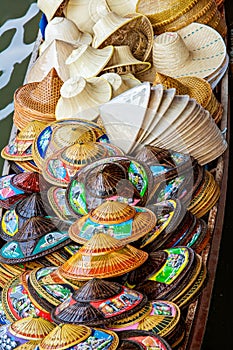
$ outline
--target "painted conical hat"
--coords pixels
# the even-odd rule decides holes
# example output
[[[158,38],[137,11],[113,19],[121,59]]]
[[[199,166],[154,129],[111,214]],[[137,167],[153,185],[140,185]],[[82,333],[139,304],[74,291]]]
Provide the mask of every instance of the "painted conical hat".
[[[40,317],[27,317],[19,320],[15,322],[10,325],[9,330],[12,334],[16,335],[25,339],[32,340],[38,340],[42,339],[52,331],[55,327],[55,325],[49,321]]]
[[[32,217],[33,216],[44,216],[47,214],[46,213],[42,199],[39,193],[32,193],[32,194],[28,196],[17,204],[15,209],[17,214],[23,217],[28,218]]]
[[[17,350],[34,350],[36,347],[37,346],[40,344],[40,340],[31,340],[29,341],[28,341],[25,343],[19,346],[17,346]]]
[[[91,328],[88,327],[83,325],[67,324],[61,324],[57,326],[44,338],[40,344],[39,349],[42,350],[61,350],[72,347],[78,343],[83,341],[88,338],[91,334],[92,333]]]
[[[41,178],[39,174],[35,172],[23,172],[14,176],[11,180],[12,185],[19,189],[23,190],[25,192],[40,192],[40,180]]]
[[[108,234],[115,238],[120,240],[126,244],[135,241],[149,232],[156,226],[156,216],[148,209],[130,206],[130,205],[116,201],[108,201],[108,200],[100,205],[95,209],[91,210],[89,214],[79,219],[69,227],[69,235],[71,239],[81,244],[85,243],[89,239],[98,231]]]
[[[70,299],[68,299],[57,307],[52,312],[52,318],[57,322],[81,323],[91,325],[95,322],[98,324],[103,324],[111,320],[124,318],[127,315],[131,315],[144,307],[147,302],[147,297],[143,294],[125,287],[117,283],[105,281],[101,279],[92,279],[86,283],[78,290],[74,292]],[[114,299],[116,303],[114,307]],[[130,302],[130,305],[126,302]]]
[[[136,268],[134,266],[140,266],[147,258],[148,254],[129,245],[123,245],[119,240],[102,233],[96,233],[89,241],[83,245],[83,247],[59,268],[61,275],[68,279],[74,279],[87,280],[94,277],[105,278],[113,276],[121,275]],[[88,264],[85,263],[85,268],[83,262],[88,262]]]

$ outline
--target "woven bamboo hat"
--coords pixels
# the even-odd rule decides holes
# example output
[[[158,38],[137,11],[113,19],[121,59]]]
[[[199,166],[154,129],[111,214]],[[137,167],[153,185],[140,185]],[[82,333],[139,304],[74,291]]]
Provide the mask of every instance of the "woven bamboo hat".
[[[192,98],[193,98],[204,108],[208,110],[215,120],[215,115],[222,111],[222,107],[221,103],[217,100],[210,84],[205,79],[194,76],[187,76],[178,78],[174,78],[162,74],[157,72],[154,80],[153,85],[162,84],[164,88],[168,89],[171,88],[176,88],[176,95],[181,95],[188,94]]]
[[[95,277],[100,278],[105,278],[109,277],[120,276],[140,265],[147,259],[148,254],[129,245],[125,245],[117,239],[103,233],[96,233],[89,241],[84,244],[80,250],[61,266],[58,268],[61,275],[70,280],[88,280]],[[86,263],[88,258],[88,263],[83,264],[84,260]]]
[[[80,76],[85,78],[89,78],[97,76],[104,68],[108,63],[112,56],[114,51],[114,47],[110,45],[105,47],[101,49],[95,49],[89,45],[83,44],[78,48],[72,51],[72,52],[65,62],[69,69],[70,77],[75,76]]]
[[[38,0],[37,4],[39,8],[45,15],[48,21],[50,21],[54,16],[59,9],[59,7],[64,7],[60,5],[64,5],[67,3],[67,0],[63,1],[65,0]]]
[[[206,78],[220,67],[226,56],[226,46],[224,40],[218,32],[212,28],[206,25],[198,23],[193,23],[175,32],[166,32],[158,36],[154,39],[153,50],[153,63],[157,72],[177,78],[184,76],[195,76],[203,78]]]
[[[21,173],[14,175],[12,179],[11,180],[11,184],[17,188],[27,193],[38,192],[40,192],[40,181],[41,179],[42,180],[41,176],[37,173],[33,172],[21,172]],[[41,181],[41,185],[43,184],[42,181]]]
[[[92,47],[99,48],[109,45],[119,46],[124,45],[129,46],[132,53],[135,58],[142,61],[146,61],[150,55],[153,43],[153,29],[151,24],[149,20],[145,15],[135,14],[130,17],[122,17],[113,12],[110,12],[105,16],[98,21],[93,27],[94,35],[92,43]]]
[[[41,317],[25,317],[27,318],[23,318],[20,320],[16,321],[9,326],[9,331],[12,335],[28,340],[41,340],[51,332],[55,327],[55,325],[51,322]]]
[[[135,78],[133,74],[124,74],[120,75],[117,73],[105,73],[100,76],[105,79],[111,84],[112,88],[112,98],[116,97],[117,96],[125,91],[138,85],[142,83],[141,82],[139,79]]]
[[[14,95],[14,103],[15,109],[14,118],[14,122],[20,130],[28,124],[32,120],[36,120],[49,123],[55,120],[55,108],[57,103],[60,96],[60,90],[63,83],[59,77],[55,69],[53,67],[48,74],[41,82],[29,83],[22,86],[17,89]]]
[[[57,120],[63,119],[67,119],[76,117],[91,120],[93,120],[99,115],[98,106],[110,100],[112,95],[112,91],[111,86],[106,80],[100,77],[96,77],[85,79],[82,77],[72,77],[65,82],[60,90],[61,96],[58,101],[56,106],[55,113]]]
[[[120,240],[126,244],[135,241],[149,232],[156,226],[156,215],[148,209],[145,208],[133,207],[127,204],[116,201],[106,201],[96,208],[90,211],[88,215],[81,218],[71,225],[69,229],[69,235],[71,239],[78,243],[83,244],[95,234],[95,232],[102,232],[110,235]]]
[[[43,80],[52,68],[56,68],[55,69],[58,75],[63,82],[69,79],[69,71],[67,66],[65,63],[66,60],[71,53],[76,47],[72,44],[63,41],[58,39],[54,39],[44,50],[29,69],[26,76],[26,82],[29,83],[38,82]]]
[[[39,48],[40,54],[43,53],[46,48],[51,44],[53,40],[58,39],[66,43],[69,43],[77,47],[83,44],[89,45],[92,41],[92,37],[89,33],[85,33],[81,32],[74,22],[64,17],[55,17],[50,21],[49,21],[45,29],[45,39]]]
[[[115,73],[122,74],[130,74],[128,73],[134,74],[143,72],[150,68],[151,64],[148,62],[144,62],[137,59],[133,56],[130,50],[130,47],[126,45],[121,45],[123,46],[114,46],[114,50],[113,54],[111,58],[103,70],[103,72]]]
[[[94,278],[84,284],[83,286],[73,293],[72,297],[61,304],[52,311],[52,317],[55,322],[59,322],[79,324],[94,325],[104,324],[112,320],[116,320],[124,318],[127,315],[131,315],[144,307],[147,302],[147,297],[143,294],[125,287],[117,283]]]
[[[81,31],[93,34],[93,27],[96,22],[101,18],[108,14],[110,10],[107,4],[106,0],[88,0],[84,1],[80,0],[70,0],[67,5],[67,6],[64,10],[65,17],[73,21]]]
[[[40,342],[40,340],[31,340],[29,341],[25,342],[27,343],[22,344],[16,348],[18,349],[16,350],[33,350],[37,347],[35,346],[38,346]]]

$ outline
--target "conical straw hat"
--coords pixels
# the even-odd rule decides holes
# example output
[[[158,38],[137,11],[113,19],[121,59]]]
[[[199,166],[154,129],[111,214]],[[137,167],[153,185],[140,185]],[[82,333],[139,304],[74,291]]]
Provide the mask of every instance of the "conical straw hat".
[[[123,0],[107,0],[108,5],[110,8],[112,12],[114,12],[123,17],[128,15],[129,14],[136,13],[136,5],[138,0],[128,0],[127,2]]]
[[[40,185],[43,186],[43,181],[41,177],[38,173],[32,172],[22,172],[20,173],[15,175],[11,180],[11,184],[15,187],[28,193],[35,192],[40,192]],[[41,185],[40,183],[41,181]]]
[[[49,321],[41,317],[27,317],[16,321],[9,326],[9,331],[14,335],[24,339],[33,340],[38,340],[42,339],[52,331],[55,327],[55,325]]]
[[[73,21],[81,31],[93,34],[93,27],[96,22],[102,17],[108,14],[110,10],[107,4],[106,0],[69,0],[68,4],[64,10],[65,17]]]
[[[67,0],[38,0],[37,3],[37,5],[39,8],[45,15],[48,21],[50,21],[56,13],[56,12],[62,4],[63,2],[66,3],[67,3]]]
[[[41,342],[39,348],[41,350],[61,350],[69,348],[85,340],[90,336],[92,332],[91,328],[88,327],[84,325],[66,324],[60,324],[53,329]]]
[[[18,113],[17,118],[13,119],[17,127],[18,121],[20,119],[20,129],[22,129],[22,126],[26,126],[31,120],[36,120],[48,122],[48,123],[55,120],[55,108],[57,103],[60,96],[60,90],[63,83],[59,77],[55,69],[53,67],[48,74],[41,82],[29,83],[22,86],[17,89],[14,95],[14,101],[15,109]]]
[[[72,51],[72,52],[66,60],[65,62],[69,69],[70,77],[75,76],[80,76],[85,78],[89,78],[97,76],[103,69],[107,65],[113,54],[114,50],[114,46],[107,46],[101,49],[96,49],[88,45],[84,44],[78,48]]]
[[[153,63],[157,72],[177,78],[184,76],[195,76],[203,78],[207,78],[212,73],[216,71],[220,67],[226,56],[226,45],[220,34],[216,30],[206,25],[197,23],[193,23],[175,32],[168,33],[166,32],[155,37],[153,47]]]
[[[17,346],[17,350],[34,350],[36,347],[37,346],[39,345],[41,341],[39,340],[31,340],[29,341],[25,342],[27,343],[22,344],[19,346]]]
[[[52,68],[55,68],[56,71],[61,80],[64,81],[68,80],[70,76],[68,68],[65,62],[67,58],[76,47],[72,44],[62,41],[63,40],[54,39],[45,49],[29,69],[26,76],[26,82],[29,83],[38,82],[43,80]]]
[[[150,55],[153,43],[153,29],[151,24],[149,20],[146,16],[139,14],[135,14],[130,17],[122,17],[113,12],[110,12],[105,16],[98,21],[93,27],[94,35],[92,43],[92,47],[99,48],[109,45],[119,46],[124,45],[129,46],[132,53],[135,58],[142,61],[146,61]]]
[[[88,280],[95,277],[100,278],[104,278],[123,275],[127,272],[132,270],[146,261],[148,254],[129,245],[124,245],[116,239],[105,234],[101,233],[97,233],[86,243],[84,244],[82,248],[61,266],[59,268],[59,273],[66,278],[72,280]]]
[[[55,114],[57,120],[64,119],[72,118],[76,117],[91,120],[93,120],[99,115],[98,106],[109,101],[111,98],[112,92],[111,85],[104,79],[100,77],[96,77],[85,79],[82,77],[72,77],[65,82],[60,90],[61,96],[58,101],[56,107]]]
[[[150,68],[151,64],[148,62],[144,62],[137,59],[133,56],[130,50],[130,47],[126,45],[121,45],[123,46],[114,46],[114,50],[113,54],[111,58],[103,70],[104,73],[105,71],[109,72],[121,74],[133,73],[134,74],[138,73],[143,72]]]
[[[49,21],[45,29],[45,38],[44,42],[39,46],[40,54],[50,45],[53,40],[57,39],[61,40],[66,43],[69,43],[76,46],[76,47],[80,45],[85,44],[89,45],[92,41],[92,36],[88,33],[82,33],[79,29],[74,22],[64,17],[55,17],[50,21]]]

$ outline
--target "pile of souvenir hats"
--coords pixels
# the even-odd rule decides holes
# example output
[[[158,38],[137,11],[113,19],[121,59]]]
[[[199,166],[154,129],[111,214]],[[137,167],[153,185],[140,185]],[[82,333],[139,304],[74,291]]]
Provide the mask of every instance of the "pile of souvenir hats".
[[[0,178],[1,236],[0,261],[0,323],[6,323],[0,331],[3,348],[52,350],[59,349],[167,349],[176,348],[184,339],[186,330],[184,316],[190,304],[197,299],[208,280],[208,273],[203,255],[210,242],[211,232],[207,223],[207,214],[216,204],[220,195],[220,188],[210,168],[228,147],[219,125],[224,111],[214,89],[225,73],[228,65],[228,58],[225,41],[226,29],[224,17],[219,15],[222,2],[199,0],[182,2],[163,3],[159,8],[148,1],[81,0],[38,0],[38,6],[46,17],[47,21],[37,59],[28,71],[25,84],[16,90],[14,97],[14,122],[19,131],[0,153],[11,164],[11,173]]]

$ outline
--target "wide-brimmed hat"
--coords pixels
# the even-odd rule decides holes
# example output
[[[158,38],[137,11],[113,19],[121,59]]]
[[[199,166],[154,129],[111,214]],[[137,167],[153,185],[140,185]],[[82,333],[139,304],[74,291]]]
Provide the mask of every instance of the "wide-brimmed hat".
[[[121,16],[126,16],[128,15],[136,12],[136,5],[138,0],[129,0],[126,2],[123,0],[107,0],[108,6],[109,6],[111,11],[116,13]]]
[[[26,77],[26,82],[29,83],[38,82],[43,80],[52,68],[56,68],[55,69],[58,75],[62,81],[66,81],[70,77],[68,68],[65,62],[67,58],[76,47],[72,44],[63,41],[58,39],[54,39],[45,49],[28,70]]]
[[[56,119],[58,120],[63,119],[76,118],[74,117],[92,120],[96,119],[99,114],[98,106],[110,100],[112,93],[111,85],[104,79],[100,77],[96,77],[85,79],[82,77],[78,76],[76,77],[72,77],[65,82],[64,83],[60,91],[61,95],[57,103],[55,111]]]
[[[226,45],[223,39],[219,33],[209,26],[198,23],[193,23],[175,32],[166,32],[155,37],[153,47],[153,63],[157,72],[177,78],[185,76],[195,76],[203,78],[207,78],[211,74],[215,72],[221,65],[225,59],[226,55]]]
[[[153,29],[151,24],[149,20],[146,16],[139,14],[134,14],[129,17],[122,17],[113,12],[110,12],[105,16],[98,21],[93,27],[94,35],[92,43],[92,47],[99,48],[109,45],[119,46],[124,45],[128,45],[134,57],[142,61],[146,61],[149,56],[150,55],[153,43]]]
[[[114,47],[110,45],[105,47],[101,49],[95,49],[89,45],[83,44],[78,48],[73,50],[65,62],[69,69],[70,77],[81,76],[85,78],[89,78],[97,76],[104,68],[108,63],[112,56],[114,52]]]
[[[108,14],[110,11],[106,0],[88,0],[84,1],[70,0],[64,10],[64,14],[66,18],[68,18],[74,22],[81,31],[93,34],[93,27],[96,22],[102,17]]]
[[[141,61],[135,58],[132,54],[129,46],[127,45],[123,45],[119,46],[114,46],[114,50],[113,54],[111,58],[103,70],[103,72],[115,73],[122,74],[130,74],[128,73],[134,74],[143,72],[149,69],[151,65],[150,62],[147,62]]]
[[[92,37],[89,33],[85,33],[81,32],[74,22],[64,17],[54,17],[47,25],[45,29],[45,39],[42,43],[39,48],[40,54],[50,45],[53,40],[58,39],[71,44],[77,47],[80,45],[85,44],[89,45],[92,41]]]
[[[134,75],[130,73],[126,74],[110,73],[105,73],[100,76],[105,79],[111,84],[112,88],[112,98],[116,97],[117,96],[125,91],[138,85],[141,84],[141,81],[134,76]]]
[[[68,1],[66,0],[38,0],[37,5],[39,8],[45,15],[48,21],[50,21],[56,13],[58,10],[60,6],[62,7],[63,9],[63,2],[65,6]]]

